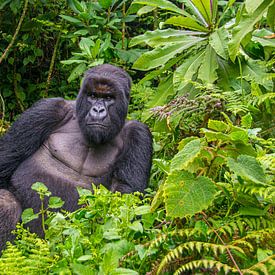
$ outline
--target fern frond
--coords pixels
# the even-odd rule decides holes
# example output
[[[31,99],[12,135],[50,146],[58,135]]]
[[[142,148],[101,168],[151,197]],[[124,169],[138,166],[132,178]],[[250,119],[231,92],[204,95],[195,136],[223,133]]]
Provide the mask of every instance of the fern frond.
[[[3,252],[2,256],[0,259],[0,274],[12,275],[21,274],[25,272],[26,272],[27,265],[25,259],[26,261],[26,258],[19,249],[8,241],[6,249]]]
[[[160,273],[163,268],[168,264],[174,260],[178,258],[180,258],[180,256],[183,252],[185,250],[189,251],[189,250],[193,251],[195,250],[199,252],[199,254],[202,250],[206,252],[211,252],[216,256],[223,253],[228,249],[236,250],[237,251],[243,254],[245,254],[243,250],[239,247],[232,245],[226,245],[210,243],[195,241],[191,241],[182,244],[177,247],[168,253],[162,260],[160,264],[158,269],[158,273]]]
[[[275,255],[272,255],[259,262],[247,269],[242,270],[243,272],[243,274],[263,274],[265,275],[274,274],[275,268]],[[259,270],[261,272],[256,272]]]
[[[185,272],[189,270],[194,270],[200,268],[212,269],[214,268],[218,271],[222,271],[222,270],[226,273],[233,272],[237,272],[237,270],[226,264],[219,262],[220,261],[210,260],[205,259],[203,260],[197,260],[189,262],[188,263],[183,265],[174,272],[174,275],[176,275],[185,274],[182,272]]]

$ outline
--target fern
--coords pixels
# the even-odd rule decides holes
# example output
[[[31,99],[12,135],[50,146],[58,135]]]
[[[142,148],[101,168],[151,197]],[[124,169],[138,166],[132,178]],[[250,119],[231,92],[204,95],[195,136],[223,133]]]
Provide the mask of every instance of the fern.
[[[192,242],[187,242],[180,245],[168,253],[162,260],[159,266],[158,271],[158,275],[162,271],[165,266],[172,262],[176,259],[180,258],[180,256],[184,251],[185,250],[189,251],[190,249],[192,252],[195,250],[200,253],[201,253],[202,249],[205,252],[209,252],[214,255],[216,256],[225,252],[229,249],[231,250],[235,250],[243,254],[245,254],[243,250],[239,247],[231,245],[227,245],[210,243],[195,241],[190,241]]]
[[[272,255],[259,262],[247,269],[242,270],[243,272],[243,274],[253,274],[258,275],[262,274],[267,275],[274,274],[275,268],[275,255]]]
[[[183,265],[174,272],[174,275],[176,275],[185,274],[182,272],[185,272],[189,270],[194,270],[199,268],[212,269],[213,271],[214,267],[217,271],[222,271],[222,269],[225,273],[232,272],[237,272],[237,270],[226,264],[222,263],[218,261],[213,260],[209,260],[203,259],[205,260],[197,260],[189,262]]]

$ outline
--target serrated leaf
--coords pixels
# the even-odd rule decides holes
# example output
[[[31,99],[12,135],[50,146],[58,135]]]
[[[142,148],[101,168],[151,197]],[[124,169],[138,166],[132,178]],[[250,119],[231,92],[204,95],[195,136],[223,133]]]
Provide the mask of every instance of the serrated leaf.
[[[202,147],[199,139],[195,139],[186,144],[183,149],[178,152],[174,157],[171,162],[171,171],[180,170],[187,168],[188,165],[200,154]]]
[[[64,205],[64,201],[59,197],[52,196],[54,197],[50,197],[48,207],[53,209],[60,208]]]
[[[229,169],[238,175],[246,180],[248,180],[258,184],[265,184],[266,182],[266,178],[263,169],[257,160],[257,159],[251,156],[245,155],[241,155],[236,159],[238,160],[231,159],[233,158],[228,158],[228,165]]]
[[[151,51],[147,52],[137,59],[133,66],[134,69],[145,70],[149,70],[163,65],[176,55],[189,48],[201,41],[205,39],[205,38],[194,37],[191,39],[187,39],[189,38],[183,39],[185,40],[180,43],[176,43],[159,48],[157,48]]]
[[[229,134],[229,135],[232,141],[239,141],[245,143],[249,142],[248,141],[248,133],[244,131],[235,131]]]
[[[205,136],[208,142],[217,141],[222,141],[227,142],[231,140],[229,136],[229,135],[219,132],[215,132],[207,129],[201,129],[201,132],[204,133]]]
[[[209,30],[205,27],[201,25],[194,19],[189,17],[177,16],[173,16],[165,21],[164,24],[170,24],[175,26],[179,26],[181,27],[190,29],[204,32],[208,32]]]
[[[273,0],[264,0],[253,13],[247,14],[243,14],[240,21],[233,29],[232,34],[232,38],[229,42],[229,53],[230,59],[234,62],[238,53],[241,42],[246,35],[253,30],[255,24],[262,18],[263,14],[267,11],[268,7],[272,4]]]
[[[215,120],[209,119],[208,122],[208,128],[219,132],[226,132],[230,128],[227,124],[222,121]]]
[[[198,78],[202,80],[203,82],[208,83],[213,83],[217,80],[218,76],[216,71],[218,67],[217,58],[216,52],[213,49],[210,45],[208,45],[205,52],[204,58],[198,72]]]
[[[216,193],[215,185],[209,178],[205,177],[199,177],[195,178],[194,175],[186,171],[177,171],[169,175],[165,183],[164,189],[165,203],[166,211],[168,216],[173,217],[177,217],[181,218],[187,216],[191,216],[199,212],[208,208],[211,204],[213,200]]]
[[[225,59],[228,59],[228,46],[227,48],[228,40],[228,35],[229,35],[228,31],[224,28],[220,28],[210,34],[209,39],[209,43],[218,55]]]

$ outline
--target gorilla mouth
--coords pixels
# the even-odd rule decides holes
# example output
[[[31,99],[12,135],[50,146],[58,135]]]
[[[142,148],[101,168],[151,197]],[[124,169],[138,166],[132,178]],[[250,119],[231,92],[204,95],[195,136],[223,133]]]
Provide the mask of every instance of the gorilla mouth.
[[[107,128],[107,126],[103,124],[99,123],[87,123],[88,126],[92,126],[102,128]]]

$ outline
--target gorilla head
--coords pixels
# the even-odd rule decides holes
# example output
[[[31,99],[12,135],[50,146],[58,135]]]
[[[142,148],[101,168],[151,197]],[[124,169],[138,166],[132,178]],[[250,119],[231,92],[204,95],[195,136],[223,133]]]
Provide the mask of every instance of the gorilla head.
[[[76,102],[76,113],[81,130],[88,142],[94,144],[103,144],[113,139],[121,130],[124,124],[128,109],[130,86],[131,88],[131,80],[128,74],[123,70],[117,67],[108,64],[104,64],[90,69],[86,74]]]

